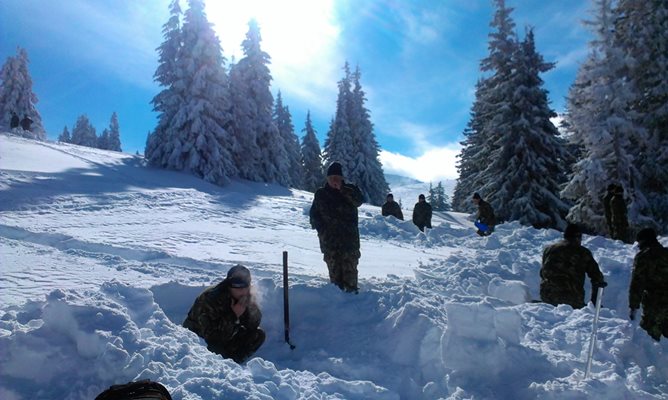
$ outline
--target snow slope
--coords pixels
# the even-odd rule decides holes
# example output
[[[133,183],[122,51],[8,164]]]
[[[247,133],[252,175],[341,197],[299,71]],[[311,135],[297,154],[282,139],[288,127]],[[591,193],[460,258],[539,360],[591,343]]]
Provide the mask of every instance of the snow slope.
[[[583,380],[594,310],[591,305],[580,310],[529,302],[538,297],[541,248],[560,237],[560,232],[523,227],[515,223],[502,225],[488,239],[476,236],[467,215],[442,213],[435,217],[434,228],[423,235],[408,221],[380,217],[379,208],[365,205],[359,210],[362,247],[360,295],[345,294],[329,284],[315,234],[307,222],[312,193],[239,180],[222,189],[182,173],[145,168],[141,157],[69,145],[32,141],[0,133],[0,399],[90,399],[110,385],[148,377],[164,384],[176,399],[553,399],[659,399],[668,397],[668,341],[656,342],[628,318],[627,290],[634,247],[599,237],[585,237],[585,245],[592,250],[609,282],[603,301],[591,379]],[[251,267],[268,339],[255,357],[241,366],[208,352],[203,341],[180,325],[197,294],[206,286],[218,282],[235,262]],[[292,351],[283,341],[282,251],[289,251]]]

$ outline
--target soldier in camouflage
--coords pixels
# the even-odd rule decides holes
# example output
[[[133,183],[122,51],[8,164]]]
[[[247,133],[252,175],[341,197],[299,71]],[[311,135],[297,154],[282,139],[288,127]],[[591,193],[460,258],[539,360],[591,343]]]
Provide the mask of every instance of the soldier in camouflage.
[[[250,292],[251,277],[250,272],[247,268],[241,265],[236,265],[229,270],[226,279],[217,285],[208,288],[198,296],[188,314],[183,326],[192,331],[205,340],[209,350],[240,363],[255,353],[265,340],[265,333],[259,326],[262,315]]]
[[[491,235],[497,222],[495,216],[494,211],[492,207],[489,203],[482,199],[479,193],[474,193],[472,197],[472,202],[478,206],[478,211],[476,216],[475,225],[478,229],[476,233],[480,236],[486,236]]]
[[[626,243],[631,243],[628,231],[629,224],[628,223],[626,202],[624,198],[624,190],[622,186],[617,185],[615,188],[614,193],[610,201],[611,222],[612,228],[612,233],[611,237],[616,240],[620,240]]]
[[[590,278],[592,289],[592,302],[596,303],[597,291],[598,287],[603,287],[607,285],[597,263],[589,250],[581,245],[582,233],[576,225],[569,224],[564,233],[564,240],[549,246],[544,249],[542,260],[540,292],[541,300],[552,305],[568,304],[575,308],[581,308],[585,306],[584,299],[585,292],[584,288],[585,274]]]
[[[381,210],[382,216],[387,216],[391,215],[400,220],[404,219],[402,211],[400,206],[395,200],[394,202],[393,194],[389,193],[386,197],[386,202],[382,206]]]
[[[634,319],[637,310],[642,303],[643,311],[640,326],[647,331],[649,335],[657,341],[663,336],[668,337],[668,250],[661,245],[656,238],[656,233],[651,227],[638,232],[637,239],[639,251],[634,259],[632,276],[629,291],[630,320]]]
[[[310,221],[312,228],[317,230],[321,249],[329,271],[330,281],[343,290],[358,293],[358,271],[357,267],[360,256],[360,245],[358,223],[358,208],[363,202],[363,195],[357,186],[344,182],[341,163],[333,162],[327,170],[327,181],[324,186],[316,191],[310,211]]]
[[[612,237],[613,232],[612,219],[612,213],[610,203],[611,200],[614,195],[614,193],[616,186],[614,183],[608,185],[606,193],[602,200],[604,208],[604,212],[606,221],[606,226],[608,230],[608,234]]]
[[[430,204],[426,200],[424,194],[420,194],[418,198],[418,202],[414,205],[412,220],[415,225],[422,231],[426,228],[432,229],[431,221],[432,217],[432,208]]]

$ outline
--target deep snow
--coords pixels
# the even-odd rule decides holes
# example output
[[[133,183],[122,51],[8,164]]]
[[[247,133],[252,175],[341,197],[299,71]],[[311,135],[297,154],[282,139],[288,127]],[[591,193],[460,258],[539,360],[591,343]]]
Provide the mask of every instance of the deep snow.
[[[365,205],[359,210],[362,247],[360,295],[346,294],[328,283],[315,232],[307,224],[312,193],[239,180],[222,189],[185,174],[144,167],[142,157],[62,144],[32,141],[0,133],[0,399],[90,399],[110,385],[148,377],[165,385],[176,399],[534,399],[656,399],[668,397],[668,341],[655,342],[628,317],[627,291],[634,247],[600,237],[585,237],[584,244],[594,253],[609,284],[604,295],[591,379],[583,380],[594,310],[591,304],[581,310],[530,302],[538,297],[541,248],[561,237],[558,231],[527,228],[514,223],[499,226],[494,235],[482,239],[475,234],[468,216],[455,213],[438,213],[432,229],[423,234],[408,221],[380,217],[379,208]],[[251,267],[268,339],[253,359],[241,366],[208,352],[201,339],[179,326],[196,295],[206,286],[218,282],[235,262]],[[289,251],[290,277],[291,338],[297,349],[291,351],[283,340],[281,252]]]

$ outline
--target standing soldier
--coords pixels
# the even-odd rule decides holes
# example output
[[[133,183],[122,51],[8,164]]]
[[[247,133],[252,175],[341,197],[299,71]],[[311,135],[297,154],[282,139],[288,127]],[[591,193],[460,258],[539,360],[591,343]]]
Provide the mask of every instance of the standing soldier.
[[[668,250],[661,245],[656,238],[656,232],[650,228],[646,228],[637,233],[637,240],[640,252],[634,257],[632,277],[629,290],[630,320],[634,319],[637,310],[642,303],[643,311],[640,326],[647,331],[649,335],[657,341],[663,336],[668,338]]]
[[[24,114],[24,118],[20,121],[21,128],[25,131],[31,131],[31,125],[33,121],[31,118],[29,118],[27,114]]]
[[[426,202],[424,194],[420,194],[418,199],[418,203],[416,203],[413,210],[413,214],[412,218],[413,222],[420,230],[424,232],[424,228],[432,228],[431,224],[432,212],[432,208],[430,204]]]
[[[494,230],[494,226],[496,225],[496,220],[493,208],[491,206],[488,202],[484,201],[478,193],[474,193],[472,197],[472,201],[478,206],[478,211],[476,217],[475,225],[478,229],[476,233],[481,236],[487,236],[491,234]]]
[[[606,224],[608,230],[608,234],[612,237],[613,228],[612,225],[612,215],[610,203],[611,200],[614,195],[614,191],[617,186],[613,183],[608,185],[606,194],[603,198],[603,202]]]
[[[18,127],[19,125],[19,118],[16,112],[12,111],[11,114],[10,125],[10,129],[13,129]]]
[[[624,191],[622,186],[617,185],[615,188],[614,193],[610,201],[612,232],[612,239],[619,240],[629,244],[628,228],[627,209],[626,202],[624,198]]]
[[[251,280],[250,270],[241,265],[236,265],[229,270],[226,278],[220,283],[205,290],[198,296],[188,314],[183,326],[192,331],[205,340],[209,350],[240,363],[244,361],[253,354],[263,343],[265,339],[265,333],[259,326],[262,315],[259,308],[250,292]]]
[[[386,202],[382,206],[382,216],[387,216],[391,215],[395,217],[400,220],[404,219],[402,211],[400,205],[396,202],[395,202],[393,198],[393,194],[389,193],[386,197]]]
[[[607,285],[597,263],[589,250],[581,245],[582,234],[577,225],[569,224],[565,230],[563,240],[549,246],[544,249],[542,260],[540,292],[541,300],[552,305],[569,304],[575,309],[584,307],[584,291],[585,274],[590,278],[592,289],[591,301],[596,304],[597,296],[597,289]]]
[[[358,263],[361,256],[358,223],[358,208],[363,202],[363,195],[357,186],[344,182],[341,163],[333,162],[327,170],[327,181],[324,186],[316,191],[310,211],[310,221],[312,228],[317,230],[321,249],[329,272],[330,282],[336,284],[339,288],[348,292],[358,292]]]

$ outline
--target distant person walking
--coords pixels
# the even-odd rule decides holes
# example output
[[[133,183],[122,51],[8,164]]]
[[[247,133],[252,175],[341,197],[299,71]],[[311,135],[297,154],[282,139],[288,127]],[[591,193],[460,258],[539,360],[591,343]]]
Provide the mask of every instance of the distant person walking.
[[[342,166],[339,162],[332,162],[327,171],[327,180],[324,186],[316,191],[310,211],[310,221],[312,228],[317,230],[321,249],[328,268],[330,281],[346,292],[358,292],[358,263],[361,255],[358,222],[358,208],[362,205],[364,198],[362,193],[357,186],[344,182]]]
[[[386,202],[382,206],[382,216],[393,216],[400,220],[404,219],[402,211],[400,205],[394,201],[393,194],[389,193],[386,197]]]
[[[415,225],[420,229],[420,231],[424,232],[424,228],[432,228],[431,222],[432,216],[432,208],[430,204],[426,202],[424,194],[420,194],[418,198],[418,202],[414,205],[412,220]]]
[[[611,237],[616,240],[620,240],[626,243],[631,243],[628,232],[628,227],[629,227],[627,215],[627,208],[626,201],[624,197],[624,190],[622,186],[618,185],[614,188],[614,193],[610,201],[612,232]]]
[[[642,303],[643,311],[640,326],[647,331],[649,335],[657,341],[663,336],[668,338],[668,249],[664,248],[657,240],[655,230],[648,228],[638,232],[637,239],[639,251],[634,258],[632,276],[629,291],[630,320],[634,319],[637,310]]]
[[[13,111],[11,112],[10,125],[10,129],[13,129],[18,127],[19,125],[19,118],[17,114]]]
[[[27,114],[24,114],[24,116],[22,120],[20,122],[21,128],[25,131],[31,131],[31,126],[32,122],[33,122],[31,118],[29,118]]]
[[[581,245],[582,234],[578,226],[569,223],[564,233],[564,239],[545,248],[542,257],[542,267],[540,271],[541,282],[540,287],[540,296],[542,301],[553,305],[568,304],[575,308],[581,308],[585,306],[584,300],[585,292],[584,287],[585,275],[589,276],[592,287],[592,294],[591,301],[596,304],[597,296],[597,289],[607,285],[597,263],[589,250]]]
[[[476,233],[481,236],[487,236],[491,234],[494,230],[496,224],[496,220],[495,216],[494,211],[490,204],[482,199],[478,192],[473,194],[472,199],[473,203],[477,205],[478,210],[474,224],[478,229]]]
[[[606,221],[606,228],[607,226],[609,236],[612,237],[613,232],[612,217],[611,204],[611,200],[614,195],[614,193],[616,186],[614,183],[608,185],[606,193],[602,200],[604,208],[604,212]]]
[[[239,364],[255,353],[265,340],[265,333],[259,326],[262,316],[261,312],[251,293],[251,273],[245,266],[237,265],[229,269],[226,277],[222,282],[203,291],[196,299],[183,324],[184,327],[194,332],[205,340],[210,351],[232,359]]]

